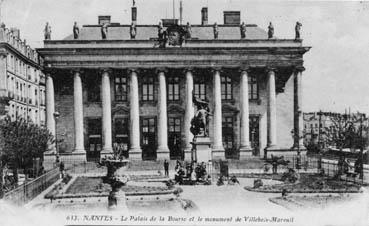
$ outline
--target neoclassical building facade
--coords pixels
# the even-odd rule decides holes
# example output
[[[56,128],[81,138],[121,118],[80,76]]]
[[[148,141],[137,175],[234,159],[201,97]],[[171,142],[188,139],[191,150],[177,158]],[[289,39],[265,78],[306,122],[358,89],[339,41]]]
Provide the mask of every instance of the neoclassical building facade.
[[[209,102],[211,114],[209,125],[209,132],[213,159],[235,158],[240,159],[256,156],[262,157],[273,154],[287,155],[293,153],[294,148],[303,147],[301,132],[303,125],[301,106],[301,79],[303,70],[303,56],[310,48],[302,45],[301,39],[290,39],[268,38],[268,33],[255,25],[247,24],[245,37],[241,38],[240,23],[228,22],[216,25],[218,34],[214,35],[215,25],[208,25],[204,18],[201,25],[192,25],[189,35],[186,26],[177,25],[177,21],[164,21],[163,30],[167,29],[166,47],[162,46],[157,25],[140,25],[133,21],[135,26],[112,23],[106,17],[96,25],[85,25],[81,28],[77,38],[71,35],[62,40],[44,40],[44,48],[38,49],[39,54],[43,57],[46,79],[47,127],[61,140],[58,145],[58,151],[63,158],[86,159],[91,160],[110,154],[115,146],[121,146],[129,159],[148,160],[171,159],[191,159],[191,143],[190,123],[195,111],[192,95]],[[183,29],[187,36],[180,45],[175,42]],[[106,37],[102,37],[102,23],[108,23]],[[53,115],[56,111],[61,115],[56,123]]]

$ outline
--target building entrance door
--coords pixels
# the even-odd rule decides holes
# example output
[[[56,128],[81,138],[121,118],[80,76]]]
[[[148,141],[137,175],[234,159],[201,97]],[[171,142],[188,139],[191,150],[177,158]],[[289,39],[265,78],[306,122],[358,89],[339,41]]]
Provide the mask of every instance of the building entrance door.
[[[255,156],[259,156],[260,155],[259,142],[259,116],[251,116],[249,117],[249,121],[250,135],[249,133],[250,144],[253,151],[253,155]]]
[[[184,156],[183,151],[181,147],[181,121],[179,117],[169,117],[168,121],[169,123],[168,143],[168,145],[170,152],[170,159],[179,160],[183,160]]]
[[[101,134],[102,124],[101,118],[95,118],[91,119],[88,119],[88,149],[86,153],[87,162],[88,161],[99,161],[100,157],[100,153],[102,148],[102,138]]]
[[[115,132],[115,141],[113,146],[117,146],[118,147],[123,151],[123,156],[127,158],[129,157],[128,155],[128,151],[130,146],[129,141],[129,133],[128,118],[116,118],[114,122]]]
[[[155,160],[156,158],[156,151],[157,147],[156,140],[156,122],[155,118],[143,118],[142,121],[141,131],[142,143],[142,156],[143,160]]]

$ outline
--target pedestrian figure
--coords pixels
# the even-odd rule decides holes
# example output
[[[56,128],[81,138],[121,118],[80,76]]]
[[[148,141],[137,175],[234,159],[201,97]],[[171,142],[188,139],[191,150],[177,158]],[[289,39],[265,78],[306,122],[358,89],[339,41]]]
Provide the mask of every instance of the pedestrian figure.
[[[164,162],[164,166],[165,176],[168,177],[169,177],[169,163],[166,159]]]
[[[59,167],[61,180],[62,179],[64,178],[64,167],[65,169],[64,164],[61,160]]]

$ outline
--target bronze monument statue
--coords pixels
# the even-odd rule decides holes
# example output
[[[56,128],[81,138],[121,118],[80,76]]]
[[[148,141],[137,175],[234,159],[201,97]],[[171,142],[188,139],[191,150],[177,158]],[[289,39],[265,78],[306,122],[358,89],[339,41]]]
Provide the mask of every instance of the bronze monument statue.
[[[137,35],[136,28],[136,27],[134,23],[132,22],[131,26],[130,27],[130,35],[131,39],[135,39],[136,33]]]
[[[218,39],[219,30],[218,27],[217,23],[214,23],[213,28],[214,39]]]
[[[205,137],[208,137],[208,133],[209,117],[211,114],[208,106],[209,104],[208,102],[199,98],[195,97],[194,92],[193,94],[193,102],[195,105],[197,109],[197,111],[191,121],[191,125],[190,129],[191,133],[195,136],[202,135]]]
[[[50,40],[51,38],[51,27],[47,21],[44,29],[44,39],[46,40]]]
[[[245,39],[246,37],[246,25],[243,21],[242,24],[240,26],[241,39]]]
[[[272,24],[272,22],[270,22],[268,28],[268,39],[269,39],[273,38],[274,34],[274,28]]]
[[[301,39],[300,33],[302,24],[301,23],[297,21],[295,27],[295,37],[296,41],[297,39]]]
[[[75,23],[74,21],[73,31],[74,39],[78,39],[79,37],[79,28],[76,21]]]
[[[108,24],[106,23],[104,23],[101,28],[102,39],[106,39],[107,38],[108,28]]]

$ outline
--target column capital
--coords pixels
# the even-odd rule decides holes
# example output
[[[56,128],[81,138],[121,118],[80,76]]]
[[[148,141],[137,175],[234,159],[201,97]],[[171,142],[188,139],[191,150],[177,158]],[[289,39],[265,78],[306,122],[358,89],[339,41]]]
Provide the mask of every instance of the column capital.
[[[105,73],[112,74],[112,69],[110,68],[103,68],[101,69],[100,70],[101,74]]]
[[[155,71],[156,74],[159,74],[160,72],[167,73],[168,69],[163,67],[161,68],[156,68]]]
[[[128,68],[127,70],[128,74],[130,74],[134,72],[138,74],[140,71],[140,69],[136,68]]]
[[[301,66],[295,66],[293,69],[294,72],[296,73],[305,71],[305,67]]]
[[[84,72],[85,71],[79,68],[75,68],[77,69],[71,69],[70,72],[72,75],[75,75],[76,73],[83,74]]]
[[[222,67],[216,66],[212,67],[210,68],[212,69],[210,69],[212,73],[218,72],[222,72]]]
[[[272,72],[276,73],[277,71],[277,69],[276,68],[271,66],[267,66],[265,69],[266,73]]]
[[[252,69],[250,66],[241,66],[238,71],[241,73],[244,71],[248,73],[250,73]]]
[[[192,67],[187,67],[183,69],[184,74],[185,73],[189,72],[193,73],[195,69]]]

